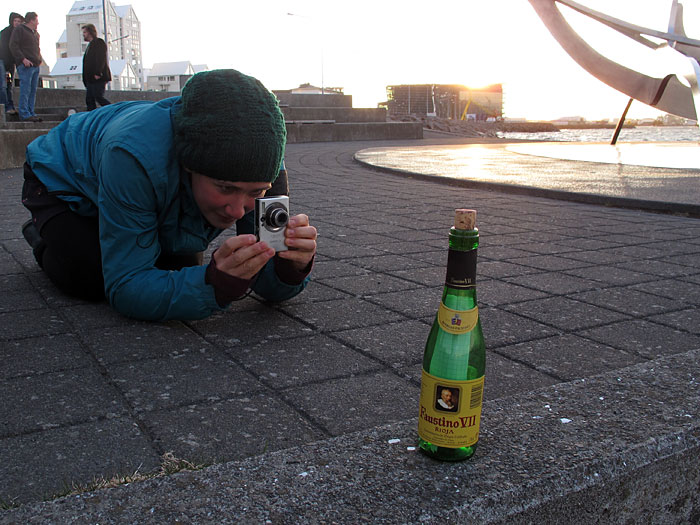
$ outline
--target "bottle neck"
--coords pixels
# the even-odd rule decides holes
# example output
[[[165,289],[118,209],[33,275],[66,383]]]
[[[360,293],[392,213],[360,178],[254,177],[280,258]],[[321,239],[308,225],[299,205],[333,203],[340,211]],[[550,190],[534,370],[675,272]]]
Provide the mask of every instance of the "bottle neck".
[[[454,228],[450,229],[448,260],[445,287],[454,290],[475,291],[476,279],[477,249],[479,241],[479,234],[478,229],[470,230],[459,230]]]

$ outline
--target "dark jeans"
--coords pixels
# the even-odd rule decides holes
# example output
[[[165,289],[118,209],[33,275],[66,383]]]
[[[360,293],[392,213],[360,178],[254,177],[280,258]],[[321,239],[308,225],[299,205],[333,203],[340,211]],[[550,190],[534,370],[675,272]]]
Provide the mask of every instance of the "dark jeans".
[[[104,97],[106,82],[95,82],[86,84],[86,103],[88,111],[91,111],[97,108],[96,102],[103,106],[109,105],[111,102]]]
[[[26,162],[24,168],[24,184],[22,194],[22,202],[32,215],[32,219],[42,238],[42,244],[33,252],[37,261],[49,278],[60,290],[69,295],[83,299],[94,301],[104,300],[105,296],[99,236],[99,222],[98,217],[83,216],[73,212],[67,203],[50,194],[44,184],[38,179]],[[202,265],[203,253],[187,253],[185,254],[162,254],[155,264],[157,268],[165,270],[177,270],[187,266]]]
[[[11,81],[6,81],[6,69],[3,62],[0,58],[0,104],[5,104],[5,112],[10,111],[15,109],[14,105],[13,96],[12,86]]]

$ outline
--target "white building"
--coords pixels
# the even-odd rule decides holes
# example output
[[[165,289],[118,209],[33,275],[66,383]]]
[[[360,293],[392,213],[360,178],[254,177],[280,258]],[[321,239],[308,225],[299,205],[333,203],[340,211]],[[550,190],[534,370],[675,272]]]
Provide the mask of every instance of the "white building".
[[[49,76],[55,87],[61,89],[84,89],[82,78],[82,57],[68,57],[58,59]],[[138,90],[140,85],[140,81],[139,77],[134,70],[133,66],[125,60],[110,60],[110,68],[113,78],[112,83],[112,89],[119,90]]]
[[[146,89],[153,91],[160,91],[179,92],[188,80],[197,72],[189,61],[178,62],[157,63],[147,72]]]
[[[136,89],[141,89],[141,76],[143,65],[142,56],[140,23],[131,5],[127,5],[115,7],[110,0],[105,0],[107,29],[105,32],[105,18],[103,14],[103,0],[77,0],[73,5],[66,17],[66,29],[56,44],[56,50],[57,60],[69,58],[82,57],[88,43],[83,41],[82,26],[92,23],[97,29],[98,35],[107,42],[110,62],[123,60],[128,62],[132,70],[136,72],[138,85]],[[118,89],[113,83],[112,89]]]

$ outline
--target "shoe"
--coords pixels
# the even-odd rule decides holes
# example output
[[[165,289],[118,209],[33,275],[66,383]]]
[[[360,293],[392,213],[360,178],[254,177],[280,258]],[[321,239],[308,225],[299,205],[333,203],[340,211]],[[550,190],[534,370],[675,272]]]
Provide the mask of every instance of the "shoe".
[[[32,218],[23,224],[21,228],[22,234],[29,245],[35,250],[43,241],[38,230],[34,224]]]
[[[43,269],[43,254],[47,248],[46,242],[42,239],[38,230],[31,219],[22,225],[21,230],[25,239],[32,249],[35,259],[40,267]]]
[[[7,111],[6,110],[6,114],[11,115],[18,115],[18,110],[14,109],[12,109]]]
[[[42,118],[36,115],[35,115],[27,119],[33,122],[42,122],[43,120]]]

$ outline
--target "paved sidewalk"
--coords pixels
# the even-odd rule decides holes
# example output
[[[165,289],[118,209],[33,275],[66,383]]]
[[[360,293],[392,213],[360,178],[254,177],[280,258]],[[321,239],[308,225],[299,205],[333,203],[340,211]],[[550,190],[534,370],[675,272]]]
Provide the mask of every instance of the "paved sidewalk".
[[[283,490],[276,477],[298,484],[304,478],[303,465],[282,466],[283,451],[293,447],[298,458],[326,457],[328,467],[348,456],[337,455],[367,440],[367,453],[374,452],[374,439],[400,438],[402,481],[447,469],[413,452],[406,456],[415,428],[423,346],[440,298],[445,271],[447,234],[455,207],[475,207],[481,236],[478,271],[479,302],[487,348],[486,406],[483,423],[485,442],[467,468],[485,470],[498,421],[517,406],[542,407],[543,392],[563,392],[584,404],[598,400],[579,390],[595,384],[610,392],[627,372],[639,379],[668,370],[698,376],[700,340],[700,221],[696,219],[461,187],[375,172],[352,161],[354,152],[370,147],[419,144],[413,142],[289,144],[286,161],[290,174],[292,213],[306,212],[319,230],[319,252],[311,284],[303,294],[285,304],[266,305],[251,297],[233,305],[227,312],[196,322],[144,323],[123,318],[104,305],[76,301],[58,293],[39,270],[18,229],[27,216],[19,201],[22,170],[0,171],[0,361],[0,503],[19,507],[0,512],[1,523],[60,522],[78,512],[100,522],[126,522],[124,495],[138,493],[138,484],[88,499],[39,504],[99,478],[156,471],[167,452],[196,464],[218,465],[193,475],[174,478],[165,495],[194,480],[186,494],[208,494],[213,509],[218,503],[212,488],[249,482],[252,491],[241,495],[225,520],[195,513],[205,510],[173,501],[159,518],[222,522],[249,521],[292,522],[298,488]],[[324,495],[339,506],[309,510],[308,520],[349,522],[362,506],[362,483],[391,477],[393,457],[367,467],[349,462],[322,483]],[[386,508],[405,504],[402,518],[387,516],[387,521],[430,522],[442,511],[417,507],[424,498],[460,503],[452,485],[435,480],[432,486],[412,485]],[[668,435],[698,429],[700,395],[696,380],[674,391],[684,413],[664,418]],[[631,446],[641,441],[622,420],[616,440]],[[628,407],[641,415],[647,403],[638,405],[638,396]],[[650,416],[637,423],[650,429],[659,422]],[[90,502],[100,506],[100,514],[89,515]],[[499,491],[519,483],[512,477]],[[545,446],[559,451],[555,438]],[[455,142],[424,140],[422,144]]]

